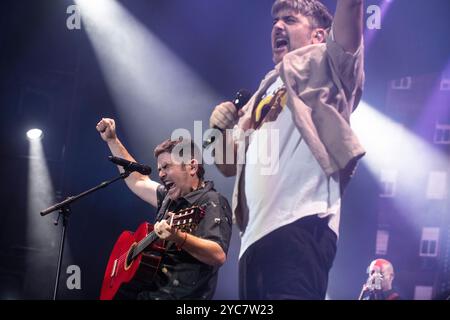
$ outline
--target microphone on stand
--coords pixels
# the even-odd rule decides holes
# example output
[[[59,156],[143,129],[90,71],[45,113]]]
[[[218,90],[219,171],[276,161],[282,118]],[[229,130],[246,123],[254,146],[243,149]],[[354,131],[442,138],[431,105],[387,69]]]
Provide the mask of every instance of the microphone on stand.
[[[132,172],[138,172],[144,175],[150,175],[151,171],[151,169],[149,166],[130,161],[125,159],[113,156],[109,156],[108,159],[115,164],[116,164],[123,167],[125,171]]]
[[[245,106],[250,99],[252,95],[253,94],[249,91],[245,89],[240,89],[236,94],[235,99],[234,97],[233,103],[236,108],[236,110],[240,110],[243,106]],[[205,149],[215,141],[215,136],[211,133],[203,142],[202,146]],[[215,127],[213,128],[220,130],[219,128]]]

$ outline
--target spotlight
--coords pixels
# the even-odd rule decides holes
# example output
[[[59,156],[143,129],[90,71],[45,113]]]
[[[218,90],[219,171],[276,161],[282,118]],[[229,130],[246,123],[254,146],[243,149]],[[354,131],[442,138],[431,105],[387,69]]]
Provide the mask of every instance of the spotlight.
[[[36,140],[42,138],[43,134],[43,133],[41,129],[37,129],[35,128],[36,129],[31,129],[27,131],[26,136],[27,134],[28,139],[32,140]]]

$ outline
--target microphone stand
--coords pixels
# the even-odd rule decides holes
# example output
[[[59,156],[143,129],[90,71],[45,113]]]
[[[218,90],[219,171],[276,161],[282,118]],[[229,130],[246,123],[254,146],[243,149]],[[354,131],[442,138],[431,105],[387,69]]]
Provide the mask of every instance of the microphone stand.
[[[126,170],[117,177],[111,180],[103,182],[95,187],[94,187],[75,196],[70,196],[61,202],[54,205],[40,212],[40,216],[44,216],[54,211],[59,210],[58,218],[54,223],[57,227],[60,217],[62,217],[62,230],[59,251],[57,269],[53,295],[53,300],[56,300],[58,290],[60,274],[61,267],[65,241],[66,230],[68,222],[68,219],[71,213],[70,204],[85,196],[102,188],[106,187],[110,184],[118,180],[127,178],[131,172]]]

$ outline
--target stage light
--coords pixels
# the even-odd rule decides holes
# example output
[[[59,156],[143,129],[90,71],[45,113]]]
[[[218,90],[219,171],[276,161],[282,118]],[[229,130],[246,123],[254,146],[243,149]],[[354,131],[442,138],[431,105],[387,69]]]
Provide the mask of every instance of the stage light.
[[[29,139],[28,171],[28,179],[26,196],[27,206],[26,222],[24,224],[24,229],[27,248],[30,248],[25,257],[24,283],[23,286],[26,293],[33,297],[50,298],[56,270],[58,248],[60,236],[60,226],[56,228],[53,222],[57,216],[56,214],[42,218],[38,212],[56,203],[57,199],[53,179],[55,178],[54,173],[54,162],[47,160],[43,143],[43,139],[37,139]],[[72,261],[70,245],[66,244],[64,250],[64,261]]]
[[[90,40],[107,84],[117,107],[121,126],[125,128],[130,136],[130,145],[140,146],[148,144],[148,137],[154,137],[159,140],[170,135],[173,128],[186,128],[193,126],[195,119],[208,123],[211,110],[221,99],[208,84],[199,77],[194,71],[143,24],[132,15],[128,11],[122,4],[114,0],[76,0],[82,16],[83,26]],[[149,126],[149,119],[155,119]],[[139,157],[139,147],[136,153]]]
[[[424,140],[402,124],[391,119],[366,103],[362,101],[352,117],[352,126],[367,152],[362,162],[367,168],[379,185],[381,190],[380,197],[390,197],[401,211],[405,213],[405,221],[420,227],[416,220],[427,206],[427,180],[433,168],[445,168],[448,164],[448,158],[440,151],[433,147],[432,143]]]
[[[33,140],[41,139],[43,135],[43,131],[41,129],[35,128],[33,129],[28,130],[26,134],[28,139]]]

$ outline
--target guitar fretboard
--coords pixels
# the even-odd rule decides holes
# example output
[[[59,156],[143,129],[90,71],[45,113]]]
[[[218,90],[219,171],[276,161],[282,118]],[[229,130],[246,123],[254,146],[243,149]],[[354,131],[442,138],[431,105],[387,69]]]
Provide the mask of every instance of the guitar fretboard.
[[[151,244],[158,239],[158,237],[154,231],[153,231],[150,233],[138,243],[134,250],[132,257],[133,260]]]

